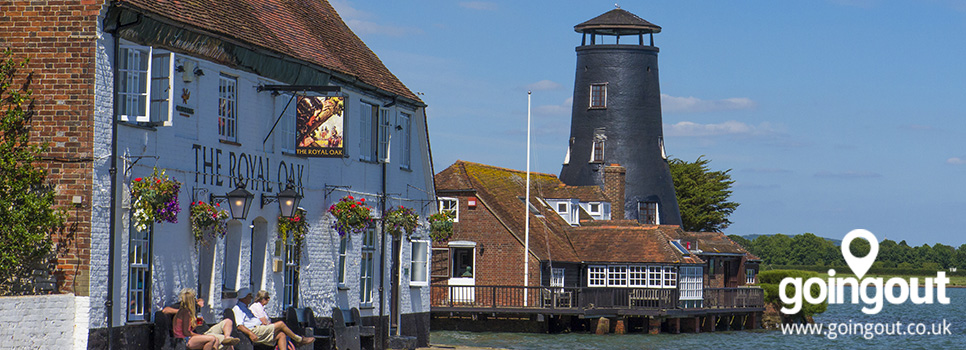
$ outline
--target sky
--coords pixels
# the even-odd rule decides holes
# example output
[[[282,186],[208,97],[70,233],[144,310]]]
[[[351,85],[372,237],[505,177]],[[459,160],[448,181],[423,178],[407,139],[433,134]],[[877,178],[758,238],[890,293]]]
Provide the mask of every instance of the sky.
[[[735,181],[731,200],[740,203],[725,234],[798,234],[808,232],[839,239],[856,227],[868,229],[878,237],[915,245],[942,243],[958,247],[966,242],[966,71],[966,0],[881,1],[877,0],[830,0],[822,1],[639,1],[618,3],[623,8],[663,28],[654,38],[658,47],[665,144],[669,157],[692,161],[704,155],[713,170],[728,170]],[[572,27],[615,8],[615,1],[380,1],[329,0],[349,26],[413,92],[417,92],[426,104],[434,165],[436,173],[461,160],[524,170],[526,166],[527,90],[532,90],[532,171],[559,175],[569,138],[576,49],[582,37]]]

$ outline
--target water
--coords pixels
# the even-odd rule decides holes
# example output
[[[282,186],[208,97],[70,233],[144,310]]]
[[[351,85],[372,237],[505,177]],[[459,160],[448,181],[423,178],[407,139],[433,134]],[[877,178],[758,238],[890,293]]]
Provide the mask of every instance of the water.
[[[431,343],[438,344],[461,345],[512,349],[680,349],[688,348],[759,349],[877,348],[898,349],[966,349],[966,288],[951,288],[946,290],[951,304],[915,305],[910,302],[900,305],[884,304],[882,311],[875,315],[867,315],[861,312],[862,305],[830,305],[826,312],[815,317],[815,323],[875,323],[894,324],[901,321],[903,332],[908,323],[925,323],[928,331],[932,324],[942,325],[944,319],[948,323],[951,334],[943,335],[876,335],[871,339],[866,339],[860,334],[839,335],[834,339],[821,335],[786,335],[780,331],[740,331],[674,335],[670,334],[649,335],[645,334],[612,335],[576,334],[481,333],[436,331],[431,333]]]

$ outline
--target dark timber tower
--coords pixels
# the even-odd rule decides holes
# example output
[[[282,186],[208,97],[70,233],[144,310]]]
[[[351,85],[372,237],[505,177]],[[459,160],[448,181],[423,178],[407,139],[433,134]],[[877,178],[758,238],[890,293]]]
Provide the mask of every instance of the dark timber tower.
[[[626,168],[624,204],[624,218],[650,224],[654,223],[680,225],[681,219],[663,144],[662,116],[658,72],[658,48],[654,46],[653,34],[661,32],[661,28],[627,11],[618,8],[575,26],[575,31],[582,34],[582,44],[576,48],[577,58],[573,103],[570,145],[560,176],[561,181],[569,185],[604,185],[604,166],[618,164]]]

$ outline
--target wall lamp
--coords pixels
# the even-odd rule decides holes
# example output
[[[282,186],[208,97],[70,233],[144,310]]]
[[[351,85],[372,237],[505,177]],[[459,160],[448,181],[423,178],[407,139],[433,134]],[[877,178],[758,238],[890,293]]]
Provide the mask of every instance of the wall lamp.
[[[193,72],[196,76],[203,76],[205,75],[202,69],[199,68],[201,67],[196,67]]]
[[[243,182],[239,181],[237,184],[235,189],[223,196],[210,195],[210,203],[216,203],[223,202],[227,200],[229,204],[229,209],[233,219],[241,220],[245,220],[251,206],[254,196],[251,192],[247,191]]]
[[[280,192],[276,195],[270,195],[260,194],[260,208],[264,208],[265,205],[274,202],[278,202],[281,216],[285,218],[290,218],[294,216],[297,208],[302,197],[295,189],[293,185],[290,183],[286,185],[286,189]]]

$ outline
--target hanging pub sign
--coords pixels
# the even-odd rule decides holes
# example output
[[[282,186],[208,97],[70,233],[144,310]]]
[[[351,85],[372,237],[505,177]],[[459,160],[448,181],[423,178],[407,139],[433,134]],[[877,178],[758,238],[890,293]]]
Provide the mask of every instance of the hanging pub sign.
[[[344,115],[345,97],[341,96],[328,97],[308,96],[303,96],[298,99],[296,121],[296,154],[301,156],[318,157],[342,157],[344,153]]]

